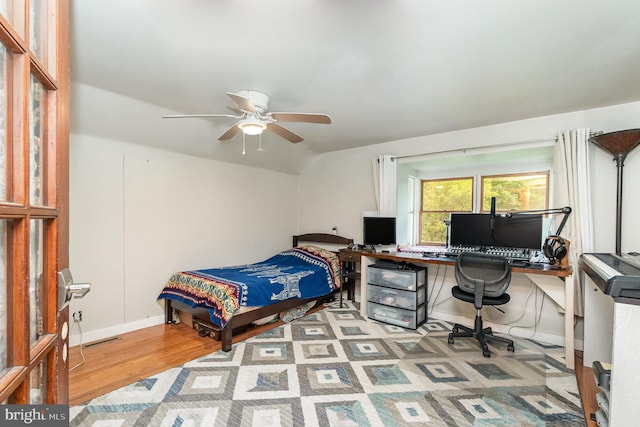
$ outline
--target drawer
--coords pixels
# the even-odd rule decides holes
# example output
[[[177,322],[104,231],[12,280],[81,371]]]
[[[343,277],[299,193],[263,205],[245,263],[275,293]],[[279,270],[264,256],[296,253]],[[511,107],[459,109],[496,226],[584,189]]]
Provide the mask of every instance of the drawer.
[[[409,291],[378,286],[376,285],[367,285],[367,291],[368,295],[366,300],[373,302],[386,305],[405,309],[416,310],[418,306],[423,305],[426,301],[426,286],[422,286],[415,291]]]
[[[347,251],[341,250],[339,253],[339,260],[343,262],[353,262],[360,263],[362,254],[362,252],[358,251]]]
[[[377,285],[399,289],[415,291],[419,287],[425,285],[426,281],[426,268],[410,267],[406,269],[392,268],[378,268],[374,265],[368,267],[367,274],[367,282],[370,284]]]
[[[391,307],[368,301],[367,304],[367,314],[369,318],[386,323],[410,329],[415,329],[423,324],[426,320],[426,304],[419,306],[417,310],[409,310]]]

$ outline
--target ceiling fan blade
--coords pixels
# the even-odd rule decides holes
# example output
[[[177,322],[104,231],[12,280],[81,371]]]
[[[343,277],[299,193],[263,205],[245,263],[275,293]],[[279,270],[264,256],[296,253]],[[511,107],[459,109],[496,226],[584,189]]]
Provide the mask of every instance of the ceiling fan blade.
[[[195,118],[216,117],[235,118],[237,119],[242,118],[242,115],[239,116],[222,114],[183,114],[181,115],[163,115],[162,118]]]
[[[227,96],[229,96],[236,104],[240,110],[255,113],[256,111],[252,102],[247,98],[243,96],[230,92],[226,92]]]
[[[331,117],[325,114],[309,113],[298,113],[278,112],[274,112],[269,114],[269,116],[278,121],[289,122],[303,122],[307,123],[330,124],[331,122]]]
[[[218,138],[218,140],[228,140],[234,137],[240,130],[237,125],[234,125]]]
[[[288,140],[293,143],[297,143],[302,141],[303,139],[302,137],[278,124],[274,123],[270,123],[267,125],[267,129]]]

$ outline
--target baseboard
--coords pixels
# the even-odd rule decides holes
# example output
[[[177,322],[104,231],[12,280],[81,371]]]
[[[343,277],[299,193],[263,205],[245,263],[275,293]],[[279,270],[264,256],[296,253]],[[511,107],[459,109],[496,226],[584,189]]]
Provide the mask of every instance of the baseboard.
[[[88,332],[83,332],[81,336],[76,326],[72,327],[70,338],[70,347],[101,340],[148,327],[159,325],[164,323],[165,321],[164,315],[161,315],[136,321]]]
[[[511,336],[517,338],[531,339],[542,342],[555,345],[564,346],[564,335],[559,335],[544,333],[537,331],[531,337],[531,333],[528,330],[520,334],[516,333],[515,334],[512,329]],[[429,315],[429,320],[435,319],[442,320],[452,323],[457,323],[473,327],[473,320],[463,316],[456,315],[449,313],[439,312],[435,311]],[[505,335],[509,335],[509,328],[513,327],[510,325],[501,325],[492,323],[484,319],[484,327],[490,327],[497,332]]]

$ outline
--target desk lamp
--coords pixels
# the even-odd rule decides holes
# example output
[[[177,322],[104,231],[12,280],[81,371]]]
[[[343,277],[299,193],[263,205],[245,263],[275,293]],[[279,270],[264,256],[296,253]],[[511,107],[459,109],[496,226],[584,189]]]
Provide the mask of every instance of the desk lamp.
[[[616,213],[616,255],[621,255],[621,236],[622,214],[622,194],[623,172],[624,161],[629,152],[640,144],[640,129],[632,129],[613,132],[592,136],[589,141],[604,150],[610,153],[614,156],[613,160],[616,161],[617,169],[617,195],[616,204],[617,208]]]

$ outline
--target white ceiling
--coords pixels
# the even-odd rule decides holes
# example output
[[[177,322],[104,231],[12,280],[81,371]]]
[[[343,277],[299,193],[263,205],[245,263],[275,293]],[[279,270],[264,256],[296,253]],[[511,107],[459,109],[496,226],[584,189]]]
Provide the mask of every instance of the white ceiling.
[[[292,172],[297,161],[313,154],[450,131],[640,100],[640,2],[636,0],[468,0],[72,0],[71,55],[71,82],[139,101],[141,109],[113,108],[112,99],[72,93],[72,132],[149,144],[191,154]],[[231,100],[224,94],[244,89],[261,90],[271,96],[270,111],[329,113],[332,125],[288,123],[284,126],[306,138],[296,146],[273,134],[262,137],[266,152],[241,154],[242,136],[222,143],[216,139],[235,122],[231,119],[160,119],[163,113],[230,113]]]

